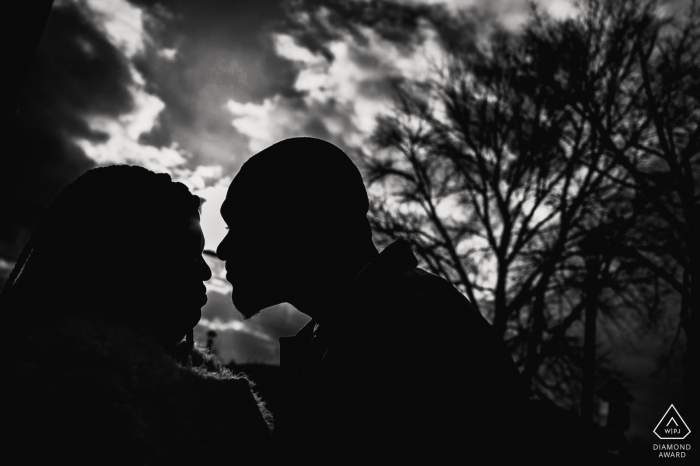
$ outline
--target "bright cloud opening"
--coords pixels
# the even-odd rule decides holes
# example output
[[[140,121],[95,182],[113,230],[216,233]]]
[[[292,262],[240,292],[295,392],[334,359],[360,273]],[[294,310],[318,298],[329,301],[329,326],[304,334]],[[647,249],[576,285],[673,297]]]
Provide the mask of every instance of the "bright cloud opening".
[[[265,99],[262,103],[244,103],[233,100],[227,102],[226,107],[234,117],[231,123],[239,133],[248,137],[250,150],[254,153],[286,137],[310,135],[310,128],[316,128],[320,126],[336,140],[348,146],[362,146],[375,127],[376,116],[391,107],[393,95],[389,82],[391,78],[409,76],[413,79],[420,79],[427,76],[440,63],[442,52],[436,32],[424,23],[420,29],[422,40],[413,50],[407,51],[382,38],[370,28],[358,28],[365,40],[361,42],[349,34],[326,45],[333,56],[332,61],[300,45],[290,34],[273,34],[273,44],[278,55],[294,63],[299,72],[293,88],[301,93],[301,99],[284,97],[279,94]]]
[[[97,25],[103,29],[106,35],[113,44],[117,47],[129,58],[144,50],[145,33],[143,27],[143,11],[139,8],[135,7],[125,0],[86,0],[87,5],[91,11],[97,18]]]

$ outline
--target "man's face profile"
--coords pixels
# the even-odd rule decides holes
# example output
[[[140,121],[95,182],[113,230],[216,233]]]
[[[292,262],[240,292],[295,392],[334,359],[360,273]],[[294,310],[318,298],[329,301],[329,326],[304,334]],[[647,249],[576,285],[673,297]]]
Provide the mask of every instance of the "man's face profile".
[[[232,284],[232,301],[237,310],[248,320],[263,309],[282,302],[277,296],[281,280],[280,271],[283,266],[277,250],[278,242],[275,238],[277,229],[269,222],[263,220],[240,206],[236,199],[227,198],[221,209],[222,216],[228,227],[228,232],[216,250],[218,257],[226,262],[227,280]]]
[[[219,258],[226,261],[227,279],[232,285],[232,300],[239,312],[248,318],[265,308],[285,301],[296,306],[307,300],[309,293],[318,294],[317,284],[324,282],[332,272],[334,257],[329,241],[344,232],[338,230],[341,223],[349,218],[363,219],[367,209],[367,194],[359,171],[347,155],[331,143],[313,138],[300,137],[283,140],[254,155],[244,163],[230,186],[220,212],[230,231],[216,250]]]

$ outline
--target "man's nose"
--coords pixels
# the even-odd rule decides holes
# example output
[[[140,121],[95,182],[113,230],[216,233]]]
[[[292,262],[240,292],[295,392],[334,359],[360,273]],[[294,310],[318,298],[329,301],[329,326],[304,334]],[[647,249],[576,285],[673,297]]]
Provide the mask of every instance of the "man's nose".
[[[227,247],[226,245],[227,241],[227,237],[225,237],[218,246],[216,252],[217,257],[222,261],[226,261],[227,259]]]

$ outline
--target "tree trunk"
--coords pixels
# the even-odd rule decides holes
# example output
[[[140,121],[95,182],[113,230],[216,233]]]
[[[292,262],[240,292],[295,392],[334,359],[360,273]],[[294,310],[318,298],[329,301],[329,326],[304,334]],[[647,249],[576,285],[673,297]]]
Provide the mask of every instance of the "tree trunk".
[[[593,413],[595,381],[596,337],[597,303],[598,287],[599,259],[596,257],[591,257],[586,260],[587,274],[584,290],[586,302],[585,317],[584,351],[583,360],[582,391],[580,409],[582,418],[586,421],[592,421],[593,417]]]

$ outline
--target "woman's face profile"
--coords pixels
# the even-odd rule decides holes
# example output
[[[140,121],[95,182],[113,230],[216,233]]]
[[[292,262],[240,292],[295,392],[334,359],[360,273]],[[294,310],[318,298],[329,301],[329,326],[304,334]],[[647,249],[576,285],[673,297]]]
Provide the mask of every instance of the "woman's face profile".
[[[165,344],[174,344],[181,340],[189,330],[193,328],[201,318],[201,309],[207,301],[205,282],[211,278],[211,271],[203,257],[204,237],[197,216],[185,224],[160,233],[162,237],[153,239],[153,245],[139,260],[140,264],[135,272],[135,278],[137,283],[134,298],[143,318],[142,322],[146,331]]]
[[[164,344],[177,344],[201,319],[201,309],[207,301],[205,282],[211,278],[211,272],[202,255],[204,243],[198,210],[199,200],[182,185],[171,187],[168,175],[157,175],[139,167],[115,166],[92,169],[68,186],[52,201],[38,230],[34,232],[23,253],[22,264],[12,284],[12,304],[22,318],[51,323],[58,319],[79,317],[116,324],[153,337]]]

